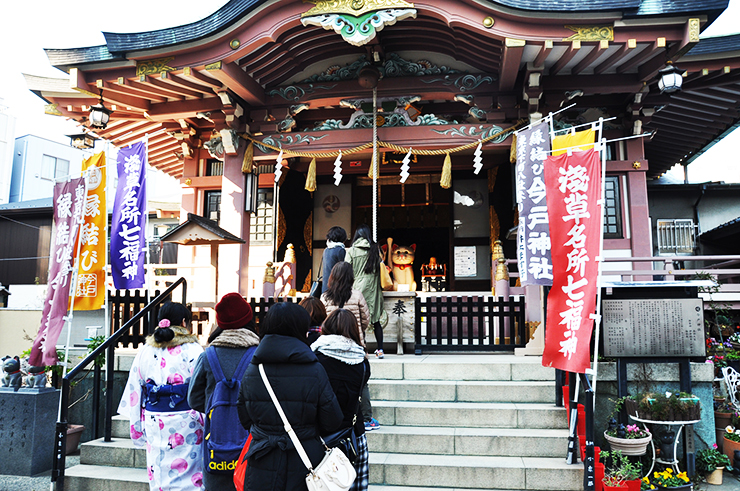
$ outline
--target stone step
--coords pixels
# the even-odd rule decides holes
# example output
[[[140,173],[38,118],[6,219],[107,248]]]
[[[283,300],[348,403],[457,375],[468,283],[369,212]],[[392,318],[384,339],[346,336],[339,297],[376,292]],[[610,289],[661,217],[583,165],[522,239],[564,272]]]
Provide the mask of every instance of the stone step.
[[[536,429],[476,428],[452,428],[438,427],[434,428],[391,426],[381,426],[380,428],[366,433],[370,452],[409,454],[463,455],[480,456],[529,457],[564,457],[567,444],[568,429]]]
[[[128,418],[124,416],[120,415],[114,415],[112,418],[112,438],[130,438],[130,424]]]
[[[86,465],[82,464],[66,469],[65,474],[65,490],[70,491],[149,491],[149,483],[145,467],[139,468],[126,468],[98,465]]]
[[[556,429],[567,428],[566,411],[561,407],[556,407],[552,404],[524,403],[445,402],[387,401],[373,401],[373,416],[383,425],[429,427],[505,428]]]
[[[449,380],[472,381],[555,381],[555,369],[541,366],[541,357],[520,357],[509,354],[449,355],[408,355],[388,355],[382,360],[371,358],[371,375],[372,379],[393,380]]]
[[[376,400],[410,401],[487,402],[554,403],[555,397],[554,383],[550,381],[453,381],[431,380],[371,380],[369,384],[371,399]]]
[[[370,458],[369,483],[399,486],[422,486],[452,488],[519,490],[543,490],[574,491],[583,489],[583,468],[581,464],[567,465],[563,458],[521,457],[452,456],[446,455],[377,453],[370,452]]]
[[[106,442],[102,439],[86,442],[80,446],[80,463],[82,464],[117,467],[146,468],[146,451],[145,447],[135,447],[131,438],[113,438],[111,442]]]

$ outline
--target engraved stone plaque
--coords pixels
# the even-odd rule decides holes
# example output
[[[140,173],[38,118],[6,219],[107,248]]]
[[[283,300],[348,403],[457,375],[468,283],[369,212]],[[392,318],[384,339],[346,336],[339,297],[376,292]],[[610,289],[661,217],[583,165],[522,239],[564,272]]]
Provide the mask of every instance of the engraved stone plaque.
[[[684,299],[603,300],[602,307],[604,357],[704,357],[705,353],[703,306],[701,298]]]

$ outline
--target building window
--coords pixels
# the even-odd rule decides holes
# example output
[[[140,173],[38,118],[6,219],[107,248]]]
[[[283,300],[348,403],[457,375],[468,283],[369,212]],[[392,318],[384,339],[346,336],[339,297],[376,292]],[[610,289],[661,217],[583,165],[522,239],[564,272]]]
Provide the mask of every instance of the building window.
[[[255,242],[271,242],[273,233],[273,189],[270,188],[258,189],[257,206],[256,213],[252,216],[250,230],[250,243]]]
[[[623,238],[622,221],[622,215],[620,185],[619,176],[607,176],[605,181],[604,232],[604,238],[615,239]]]
[[[221,191],[205,191],[205,206],[204,215],[205,217],[218,223],[220,222]]]
[[[224,162],[217,159],[208,159],[206,162],[206,171],[205,176],[222,176],[224,168]]]
[[[40,176],[41,178],[51,180],[62,178],[69,175],[69,162],[70,161],[46,155],[43,155]]]
[[[657,222],[657,232],[658,254],[661,255],[693,254],[696,246],[696,227],[691,219],[659,219]]]

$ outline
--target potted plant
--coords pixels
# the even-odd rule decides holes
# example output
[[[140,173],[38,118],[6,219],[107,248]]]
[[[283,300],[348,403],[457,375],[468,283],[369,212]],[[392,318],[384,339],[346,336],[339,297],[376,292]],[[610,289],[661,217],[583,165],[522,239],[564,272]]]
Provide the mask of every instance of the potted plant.
[[[603,487],[604,491],[630,491],[639,489],[640,466],[631,462],[628,457],[618,450],[601,451],[601,459],[606,463],[605,472],[603,480]],[[635,488],[630,488],[629,481],[638,486]]]
[[[712,448],[701,450],[696,454],[696,465],[698,470],[705,474],[708,484],[722,485],[723,471],[726,467],[730,471],[732,471],[731,462],[728,456],[719,451],[716,443]]]
[[[726,427],[724,436],[723,441],[723,453],[729,457],[731,467],[732,466],[736,466],[734,459],[734,450],[740,450],[740,433],[731,425]]]
[[[636,424],[632,425],[616,425],[616,421],[613,417],[610,421],[610,427],[604,433],[605,438],[609,443],[612,450],[617,450],[621,451],[623,455],[636,456],[645,454],[648,445],[653,438],[649,430],[639,428]]]
[[[643,478],[642,489],[668,489],[672,491],[693,491],[693,485],[685,471],[677,474],[673,470],[672,468],[668,467],[663,472],[654,471],[652,476]]]
[[[654,421],[693,421],[700,420],[701,414],[700,399],[694,395],[683,392],[665,392],[665,394],[649,393],[641,394],[635,397],[629,397],[625,399],[624,404],[627,410],[628,414],[635,416],[643,420]]]

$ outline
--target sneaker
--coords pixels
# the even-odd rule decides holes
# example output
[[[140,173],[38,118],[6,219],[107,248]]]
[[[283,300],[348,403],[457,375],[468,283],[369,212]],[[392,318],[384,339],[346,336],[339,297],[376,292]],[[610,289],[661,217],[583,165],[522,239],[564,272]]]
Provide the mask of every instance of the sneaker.
[[[365,431],[371,431],[380,428],[380,424],[379,423],[375,418],[370,418],[372,419],[368,422],[363,423],[365,427]]]
[[[382,359],[384,358],[384,353],[382,349],[378,349],[380,350],[375,350],[375,354],[377,358]]]

